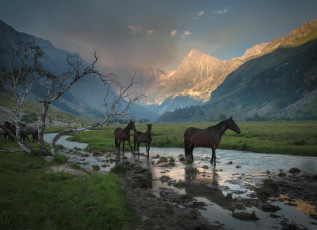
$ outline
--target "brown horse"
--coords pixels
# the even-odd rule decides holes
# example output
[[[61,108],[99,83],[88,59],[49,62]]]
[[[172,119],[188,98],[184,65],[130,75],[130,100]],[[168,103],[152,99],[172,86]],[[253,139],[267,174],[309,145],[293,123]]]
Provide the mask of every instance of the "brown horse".
[[[21,139],[25,141],[25,139],[27,139],[29,143],[30,141],[30,140],[28,136],[27,130],[25,128],[26,124],[20,123],[20,135]],[[10,122],[6,121],[4,124],[5,127],[11,131],[14,136],[16,136],[16,127],[13,121],[11,124]],[[14,141],[14,137],[10,137],[12,138],[12,141]],[[34,134],[33,136],[33,143],[34,141]],[[36,131],[37,133],[37,130]]]
[[[136,127],[135,129],[134,121],[130,121],[128,125],[123,129],[119,127],[115,129],[114,133],[115,137],[115,145],[118,150],[119,155],[120,153],[120,145],[122,140],[123,142],[123,153],[124,155],[125,141],[128,141],[132,154],[134,155],[130,141],[130,132],[131,128],[135,133],[136,131]]]
[[[135,132],[134,137],[134,152],[136,152],[136,148],[137,146],[138,155],[139,153],[139,149],[140,143],[145,143],[147,155],[147,157],[149,157],[149,153],[151,141],[152,141],[151,134],[152,124],[147,124],[147,131],[145,133],[140,131]]]
[[[7,121],[6,121],[4,125],[5,127],[6,128],[10,130],[15,137],[16,135],[16,127],[14,123],[13,122],[11,123]],[[21,139],[23,139],[25,141],[27,139],[29,143],[30,141],[26,132],[20,127],[21,128],[20,131],[20,135]],[[10,135],[12,139],[12,141],[14,141],[14,137]]]
[[[192,127],[186,129],[184,133],[184,141],[185,157],[190,157],[193,161],[193,149],[196,147],[208,147],[212,149],[212,155],[210,163],[216,165],[216,156],[215,151],[219,144],[222,136],[228,128],[234,131],[238,134],[240,134],[240,130],[236,123],[231,118],[221,122],[214,126],[211,126],[205,129],[200,129]]]

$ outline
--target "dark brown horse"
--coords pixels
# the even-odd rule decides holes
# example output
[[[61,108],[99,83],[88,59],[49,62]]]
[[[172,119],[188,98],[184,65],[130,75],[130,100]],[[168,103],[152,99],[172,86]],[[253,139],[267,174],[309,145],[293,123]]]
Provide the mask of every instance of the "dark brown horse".
[[[211,126],[205,129],[200,129],[192,127],[186,129],[184,133],[184,141],[185,157],[190,157],[193,161],[193,149],[196,147],[208,147],[212,149],[212,155],[210,163],[216,165],[216,156],[215,152],[221,140],[222,136],[228,128],[234,131],[238,134],[240,134],[240,130],[236,123],[231,118],[221,122],[214,126]]]
[[[119,127],[115,129],[114,133],[115,137],[115,145],[118,150],[119,155],[120,153],[120,145],[122,140],[123,142],[123,155],[124,153],[125,145],[125,141],[128,141],[128,143],[132,152],[134,156],[134,154],[130,141],[130,132],[131,128],[135,133],[136,131],[136,127],[135,129],[134,121],[130,121],[128,125],[123,129]]]
[[[12,135],[16,136],[16,127],[14,123],[13,122],[11,123],[7,121],[4,124],[5,128],[9,129],[11,131]],[[29,143],[30,141],[27,135],[21,127],[20,131],[20,135],[21,139],[23,139],[25,141],[27,139]],[[12,141],[14,141],[14,137],[10,135],[12,139]]]
[[[20,123],[20,136],[24,141],[28,140],[29,143],[30,141],[28,137],[28,134],[32,134],[33,136],[33,143],[37,136],[37,129],[35,129],[36,134],[34,133],[28,132],[29,130],[25,128],[28,127],[28,124],[26,124]],[[7,129],[11,130],[12,134],[16,136],[16,126],[13,121],[11,124],[10,122],[6,121],[5,124],[4,124]],[[12,140],[14,140],[14,137],[12,137]]]
[[[151,134],[152,124],[147,124],[147,131],[145,133],[140,131],[135,132],[134,137],[134,152],[136,152],[136,147],[139,155],[139,149],[140,143],[145,143],[147,155],[147,157],[149,157],[149,153],[151,141],[152,141]]]

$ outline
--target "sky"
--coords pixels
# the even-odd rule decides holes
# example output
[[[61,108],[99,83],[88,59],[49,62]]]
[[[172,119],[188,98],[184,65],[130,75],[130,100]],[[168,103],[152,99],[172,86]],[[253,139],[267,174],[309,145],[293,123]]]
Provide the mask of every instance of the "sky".
[[[77,52],[87,61],[91,60],[95,50],[99,59],[99,64],[106,69],[113,69],[125,66],[155,65],[165,70],[173,70],[192,48],[222,60],[227,60],[237,57],[242,56],[246,49],[260,43],[267,42],[286,35],[300,25],[317,17],[317,0],[311,0],[3,0],[2,0],[0,0],[0,19],[20,32],[24,32],[51,41],[56,47],[72,52]]]

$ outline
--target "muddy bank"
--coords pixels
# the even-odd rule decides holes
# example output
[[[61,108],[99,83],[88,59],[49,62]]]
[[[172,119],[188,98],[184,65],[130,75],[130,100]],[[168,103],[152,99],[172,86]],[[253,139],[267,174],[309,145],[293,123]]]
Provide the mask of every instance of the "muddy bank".
[[[171,189],[164,189],[160,190],[159,197],[153,194],[152,185],[152,175],[149,167],[142,167],[140,164],[133,162],[126,161],[122,163],[126,169],[126,174],[119,176],[127,196],[138,218],[138,224],[136,228],[140,230],[157,229],[224,229],[220,223],[212,225],[202,216],[198,209],[205,209],[205,204],[194,199],[190,196],[184,194],[180,194]]]
[[[151,148],[150,159],[143,155],[134,157],[130,152],[120,155],[113,153],[90,153],[75,147],[73,150],[66,149],[62,150],[65,155],[69,157],[69,161],[80,163],[82,167],[88,170],[95,170],[105,173],[117,165],[123,165],[126,169],[125,175],[120,177],[124,188],[127,192],[127,196],[139,219],[138,229],[259,229],[315,229],[317,225],[316,215],[317,197],[316,193],[317,189],[317,158],[283,155],[261,154],[229,150],[218,150],[216,168],[210,165],[210,152],[198,148],[195,153],[195,162],[189,162],[183,159],[183,149],[175,148]],[[293,167],[298,169],[293,172],[288,171]],[[142,147],[140,153],[145,152]]]
[[[138,229],[273,229],[314,229],[317,225],[316,212],[317,199],[316,195],[317,187],[317,181],[316,176],[306,174],[272,173],[267,172],[267,176],[258,178],[243,174],[235,175],[239,179],[226,182],[238,185],[243,185],[247,191],[236,190],[219,184],[220,171],[211,167],[202,172],[194,170],[188,173],[188,167],[192,169],[191,165],[187,166],[186,176],[184,181],[172,179],[167,176],[158,178],[154,175],[157,170],[164,174],[171,172],[177,166],[159,162],[153,156],[149,161],[142,157],[136,160],[132,158],[126,159],[122,163],[127,169],[125,175],[120,177],[124,188],[127,192],[127,196],[139,219]],[[258,183],[249,183],[256,180]]]

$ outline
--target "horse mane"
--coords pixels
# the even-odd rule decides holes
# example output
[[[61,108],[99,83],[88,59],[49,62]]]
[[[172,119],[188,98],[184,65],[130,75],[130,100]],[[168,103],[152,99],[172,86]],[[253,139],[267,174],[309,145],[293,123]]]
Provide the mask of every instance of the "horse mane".
[[[228,120],[224,120],[222,121],[217,124],[211,127],[216,127],[214,128],[218,127],[222,127],[227,121]]]

